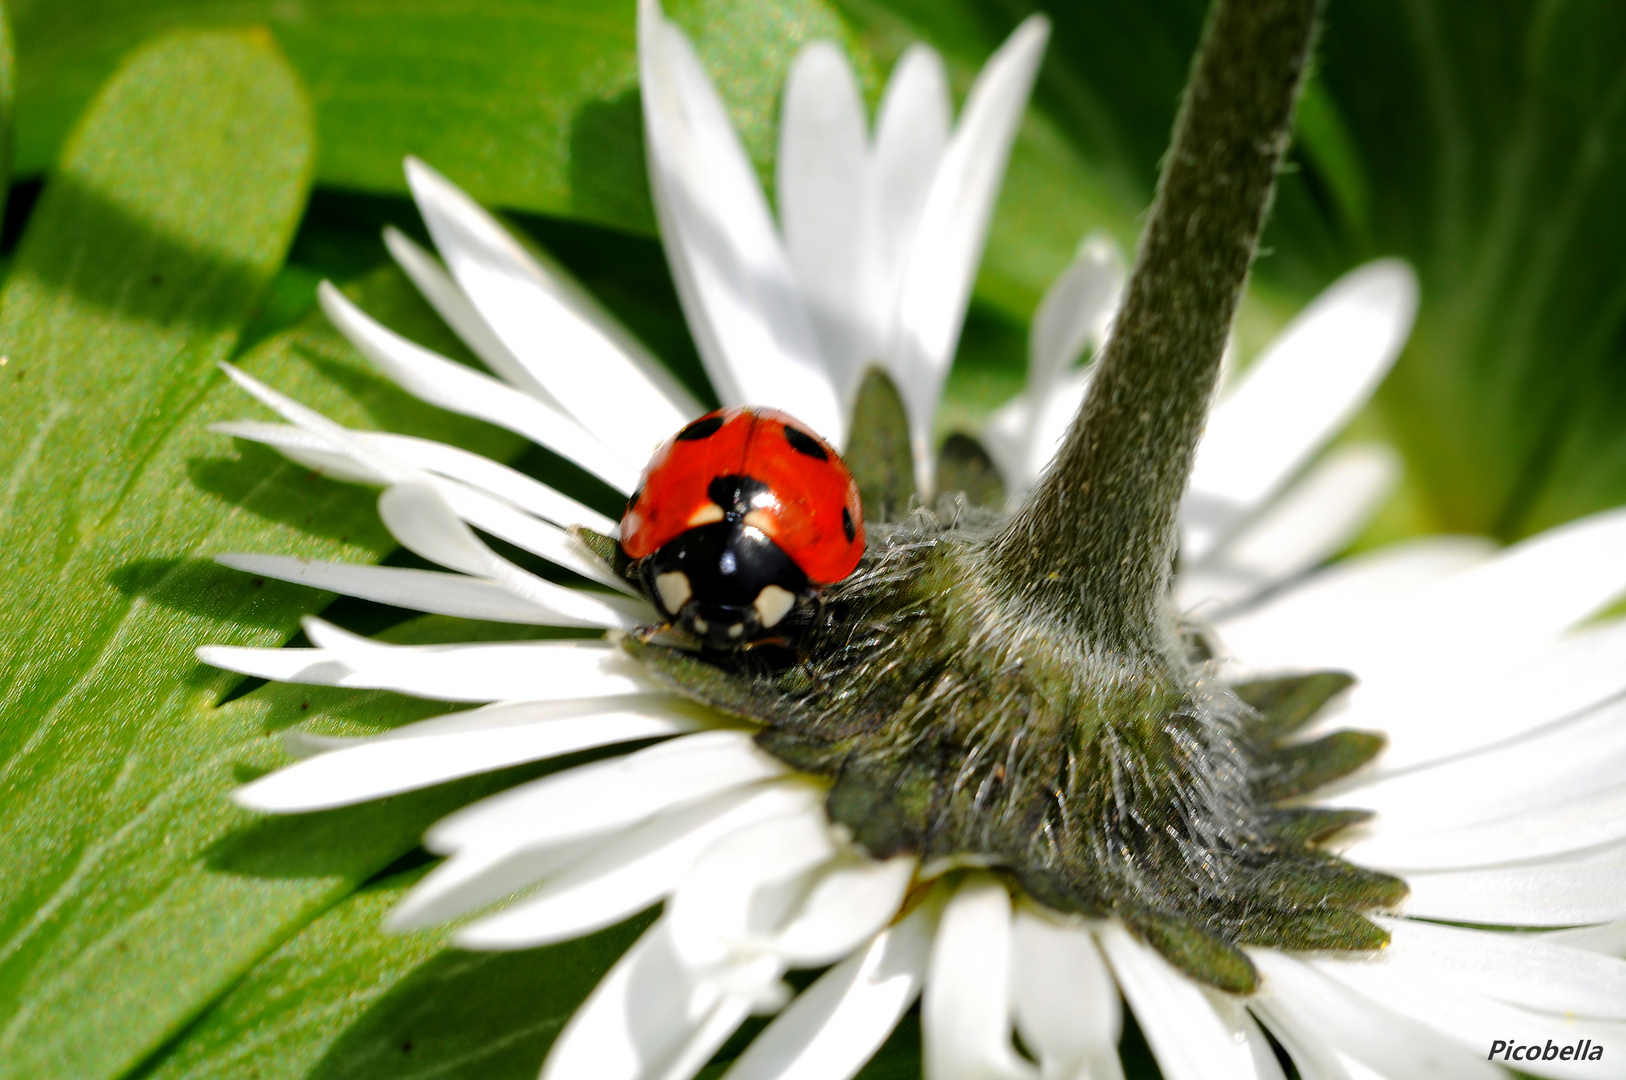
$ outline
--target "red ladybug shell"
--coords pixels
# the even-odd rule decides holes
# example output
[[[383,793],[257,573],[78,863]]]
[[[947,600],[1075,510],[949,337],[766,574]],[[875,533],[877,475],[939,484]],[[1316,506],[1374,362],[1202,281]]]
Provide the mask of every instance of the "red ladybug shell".
[[[640,560],[687,530],[722,518],[721,510],[708,495],[708,487],[717,476],[744,475],[764,483],[768,495],[758,497],[746,519],[776,543],[817,586],[841,581],[857,567],[865,545],[859,492],[848,469],[835,450],[797,420],[778,410],[737,407],[715,411],[691,423],[655,452],[622,519],[620,544],[627,557]]]

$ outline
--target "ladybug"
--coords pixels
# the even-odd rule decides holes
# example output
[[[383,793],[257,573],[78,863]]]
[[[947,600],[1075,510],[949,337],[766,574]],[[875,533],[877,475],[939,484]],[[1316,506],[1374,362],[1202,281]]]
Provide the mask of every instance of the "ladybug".
[[[656,451],[622,517],[619,545],[628,573],[663,616],[715,648],[734,648],[771,637],[792,611],[811,602],[821,588],[844,579],[857,567],[865,546],[859,491],[850,471],[832,447],[790,415],[772,409],[736,407],[715,411],[690,423]]]

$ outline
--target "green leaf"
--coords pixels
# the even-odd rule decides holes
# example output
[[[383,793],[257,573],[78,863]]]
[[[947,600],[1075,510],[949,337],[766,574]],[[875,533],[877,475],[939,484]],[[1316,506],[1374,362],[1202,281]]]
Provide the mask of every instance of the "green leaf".
[[[597,934],[546,949],[474,954],[451,948],[447,928],[395,935],[383,929],[383,916],[422,875],[417,870],[392,876],[344,899],[269,956],[172,1045],[142,1080],[395,1080],[448,1075],[531,1080],[555,1036],[597,982],[651,920],[648,914]]]
[[[21,78],[18,171],[27,175],[45,166],[91,92],[130,47],[168,27],[266,25],[311,88],[317,111],[320,151],[317,178],[321,184],[378,192],[404,192],[401,158],[410,153],[426,159],[486,204],[574,217],[649,233],[655,229],[647,188],[636,78],[634,3],[607,5],[595,0],[489,0],[477,6],[413,0],[381,5],[368,0],[336,0],[318,5],[290,5],[280,0],[24,0],[16,5]],[[748,5],[692,0],[668,6],[718,75],[748,147],[764,168],[770,162],[780,80],[798,46],[816,36],[848,37],[843,24],[821,0],[784,0]]]
[[[167,593],[200,570],[181,555],[205,536],[222,503],[201,514],[186,470],[199,436],[169,437],[197,415],[199,398],[285,250],[303,202],[310,157],[309,111],[297,82],[267,37],[216,33],[170,37],[134,55],[93,103],[33,215],[0,303],[0,403],[7,433],[0,500],[0,540],[13,555],[0,611],[0,752],[8,795],[0,814],[9,839],[0,885],[0,1075],[104,1075],[120,1070],[164,1032],[170,987],[154,1001],[130,1001],[135,981],[67,999],[59,994],[71,969],[136,959],[114,925],[146,916],[116,891],[92,890],[114,858],[182,796],[201,764],[175,714],[218,693],[219,678],[199,678],[178,629],[208,621],[160,606]],[[215,598],[215,612],[241,616],[249,637],[257,617],[249,590],[234,588]],[[185,935],[148,932],[142,952],[185,952]],[[147,1007],[138,1015],[119,1016],[117,1002]],[[95,1015],[115,1022],[105,1029],[79,1026]],[[146,877],[153,864],[135,858],[130,873]],[[180,838],[144,835],[148,848]]]
[[[167,411],[146,458],[133,464],[121,503],[60,562],[48,612],[19,657],[3,729],[21,743],[6,767],[19,787],[0,815],[12,838],[0,887],[5,899],[5,952],[0,954],[1,1076],[34,1076],[45,1062],[72,1064],[75,1077],[118,1076],[217,996],[258,958],[326,906],[411,847],[428,823],[470,798],[516,778],[514,772],[338,812],[262,821],[227,801],[231,787],[287,760],[270,734],[308,717],[344,720],[350,734],[445,711],[443,705],[388,695],[271,685],[215,708],[237,677],[197,665],[191,651],[205,642],[275,645],[292,634],[302,613],[320,605],[321,593],[240,575],[204,560],[219,551],[252,550],[367,561],[393,548],[365,490],[323,480],[255,446],[237,447],[205,430],[209,423],[260,411],[214,374],[196,397]],[[509,457],[520,440],[417,404],[366,370],[347,346],[314,314],[300,328],[271,338],[242,360],[245,368],[345,423],[448,436],[482,453]],[[450,347],[403,278],[388,271],[351,290],[363,306],[419,340]],[[455,638],[456,620],[421,619],[386,634],[397,641]],[[524,637],[515,627],[475,628],[490,637]],[[92,447],[64,447],[63,472]],[[23,726],[33,716],[49,719],[31,734]]]
[[[593,0],[490,0],[475,7],[414,0],[381,6],[366,0],[338,0],[313,7],[291,6],[278,0],[25,0],[17,6],[20,78],[19,173],[42,169],[86,98],[124,52],[157,30],[172,26],[262,24],[270,29],[312,89],[320,130],[318,183],[371,192],[403,192],[401,158],[411,152],[430,162],[488,205],[561,215],[651,234],[655,224],[648,196],[637,86],[633,3],[606,6]],[[892,5],[789,0],[744,5],[716,0],[678,0],[668,11],[692,36],[766,185],[771,186],[781,84],[795,53],[809,40],[832,37],[850,52],[873,105],[893,62],[911,42],[924,38],[944,50],[959,95],[1015,23],[1007,16],[990,17],[972,0]],[[1140,173],[1112,157],[1092,157],[1075,136],[1078,89],[1055,58],[1047,67],[1039,104],[1020,130],[1009,176],[998,206],[977,295],[1022,321],[1088,229],[1105,225],[1132,242],[1190,51],[1183,45],[1153,70],[1174,80],[1158,106],[1163,110]],[[1137,87],[1157,82],[1120,53],[1103,50]]]
[[[306,714],[299,688],[270,688],[214,709],[235,678],[196,665],[191,650],[206,641],[275,644],[286,639],[316,594],[235,574],[203,560],[215,551],[267,549],[318,557],[374,558],[391,547],[364,491],[323,481],[254,447],[238,453],[205,426],[252,410],[216,371],[284,250],[301,206],[309,149],[308,114],[295,82],[264,37],[189,33],[137,54],[93,106],[34,214],[0,305],[7,440],[0,537],[14,555],[0,622],[5,693],[0,738],[8,796],[0,812],[8,838],[0,899],[0,1076],[117,1076],[148,1053],[301,923],[414,844],[421,826],[471,793],[448,791],[352,812],[257,824],[223,797],[234,784],[282,759],[265,732]],[[519,440],[416,404],[370,374],[316,317],[254,349],[244,366],[345,422],[451,436],[488,454],[511,455]],[[451,350],[449,337],[393,271],[354,291],[362,305],[417,339]],[[377,695],[347,695],[351,709],[384,721],[424,715],[438,706]]]

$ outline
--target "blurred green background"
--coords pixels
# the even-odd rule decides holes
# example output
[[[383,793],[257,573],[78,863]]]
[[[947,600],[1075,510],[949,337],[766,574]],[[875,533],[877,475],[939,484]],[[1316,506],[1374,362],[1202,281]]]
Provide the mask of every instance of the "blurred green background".
[[[606,493],[508,435],[422,407],[379,381],[314,312],[314,283],[331,277],[401,332],[456,356],[460,348],[387,262],[378,229],[389,222],[424,238],[400,173],[403,154],[418,154],[543,244],[704,394],[657,240],[644,173],[631,0],[12,0],[2,95],[15,133],[0,258],[0,544],[7,555],[0,633],[0,1078],[531,1077],[553,1035],[638,926],[541,952],[477,956],[446,949],[444,931],[385,936],[380,915],[423,868],[416,837],[436,815],[537,768],[326,814],[264,823],[230,806],[227,790],[283,760],[273,733],[303,720],[334,731],[366,731],[433,713],[437,707],[389,696],[242,684],[191,660],[198,643],[282,644],[330,597],[217,569],[206,557],[228,549],[398,561],[364,491],[330,483],[204,430],[209,421],[258,414],[213,367],[228,357],[342,421],[443,437],[509,459],[614,512]],[[1341,272],[1375,255],[1404,255],[1421,275],[1422,311],[1407,351],[1357,430],[1390,439],[1405,455],[1406,485],[1363,543],[1428,531],[1477,531],[1510,541],[1626,498],[1626,7],[1601,0],[1334,0],[1240,334],[1245,352]],[[1021,386],[1027,317],[1083,233],[1103,227],[1132,247],[1206,5],[1193,0],[1083,0],[1048,6],[1055,35],[1010,167],[942,422],[969,424]],[[945,54],[958,92],[1030,6],[1018,0],[674,0],[668,10],[691,32],[769,186],[780,80],[802,42],[833,36],[853,54],[873,104],[893,60],[916,39]],[[408,642],[514,633],[342,603],[327,609],[336,622]],[[915,1035],[907,1025],[864,1075],[916,1076]],[[1141,1074],[1151,1070],[1132,1030],[1125,1049]]]

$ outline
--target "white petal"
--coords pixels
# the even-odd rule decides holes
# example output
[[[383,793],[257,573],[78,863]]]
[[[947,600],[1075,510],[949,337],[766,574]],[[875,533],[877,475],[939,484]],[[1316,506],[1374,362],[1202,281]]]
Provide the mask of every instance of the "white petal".
[[[1080,243],[1072,263],[1047,291],[1035,313],[1029,340],[1029,367],[1025,392],[997,411],[983,432],[984,441],[1006,480],[1013,509],[1052,460],[1084,398],[1093,370],[1072,368],[1087,342],[1101,348],[1118,305],[1126,275],[1122,257],[1113,241],[1101,233],[1091,233]]]
[[[545,550],[537,551],[538,543],[525,545],[557,563],[601,582],[615,575],[590,555],[579,551],[573,537],[550,525],[495,505],[476,493],[462,491],[455,485],[399,484],[384,490],[378,501],[379,515],[390,532],[403,546],[431,562],[493,581],[520,597],[547,608],[568,613],[584,625],[602,625],[628,630],[648,620],[653,613],[642,604],[628,609],[593,594],[555,584],[518,567],[492,550],[466,525],[442,491],[478,512],[467,515],[497,536],[529,539],[536,533],[546,540]],[[518,527],[503,528],[511,520]]]
[[[1392,491],[1400,476],[1400,459],[1392,450],[1379,444],[1356,444],[1333,449],[1252,521],[1241,526],[1233,537],[1180,576],[1178,601],[1187,611],[1206,603],[1242,601],[1315,566],[1352,541]]]
[[[613,537],[619,531],[617,522],[503,464],[454,446],[414,437],[382,433],[357,433],[363,441],[402,462],[458,482],[511,503],[519,508],[560,526],[582,525]]]
[[[274,555],[230,554],[215,557],[218,563],[244,572],[419,611],[480,620],[528,624],[611,627],[627,624],[611,616],[590,623],[558,609],[551,609],[519,597],[495,583],[461,575],[422,570],[310,561]]]
[[[238,789],[234,796],[241,805],[272,812],[300,812],[348,805],[513,765],[620,742],[679,734],[695,730],[700,723],[685,711],[644,699],[635,706],[622,706],[615,702],[535,703],[522,710],[513,707],[503,725],[482,730],[408,735],[369,740],[306,759]]]
[[[335,481],[376,485],[386,483],[386,477],[336,449],[333,443],[297,426],[254,421],[226,421],[209,425],[209,431],[273,447],[296,463],[316,471]]]
[[[614,574],[577,541],[556,526],[517,511],[509,503],[462,484],[430,476],[415,467],[390,456],[380,445],[367,441],[228,364],[219,365],[234,382],[311,435],[337,449],[385,483],[422,484],[434,489],[458,517],[500,538],[516,544],[590,578],[635,595],[633,588]],[[518,393],[504,388],[503,393]]]
[[[737,829],[776,816],[803,814],[818,806],[823,792],[817,787],[794,780],[785,780],[716,797],[702,804],[673,812],[625,833],[563,871],[535,893],[500,912],[477,921],[460,931],[455,940],[463,947],[489,949],[525,948],[575,937],[612,924],[667,896],[682,880],[702,852],[720,838]]]
[[[1430,654],[1420,654],[1418,663],[1393,667],[1389,673],[1370,667],[1357,667],[1368,681],[1355,696],[1342,721],[1359,725],[1380,724],[1391,734],[1383,765],[1391,771],[1441,759],[1465,758],[1481,748],[1517,739],[1549,743],[1542,730],[1569,718],[1580,717],[1626,690],[1626,624],[1617,623],[1578,633],[1549,646],[1510,657],[1492,655],[1490,664],[1473,657],[1437,671],[1429,666]],[[1441,820],[1470,821],[1474,816],[1456,812],[1485,804],[1489,787],[1476,783],[1465,767],[1456,771],[1470,789],[1463,802],[1437,809],[1428,816]],[[1534,742],[1520,772],[1504,758],[1500,767],[1513,789],[1542,793],[1534,779],[1546,759]],[[1573,738],[1585,738],[1597,725],[1587,722],[1552,729],[1549,750],[1554,753]],[[1587,764],[1572,758],[1572,767]]]
[[[930,492],[930,435],[939,396],[955,350],[998,190],[1048,35],[1048,22],[1041,16],[1029,16],[990,59],[973,85],[933,183],[911,244],[899,290],[892,348],[887,362],[908,411],[921,492]]]
[[[1486,539],[1460,537],[1434,537],[1393,544],[1372,553],[1344,560],[1276,593],[1257,606],[1237,614],[1227,614],[1216,623],[1225,650],[1249,671],[1266,672],[1325,667],[1346,668],[1371,649],[1371,639],[1393,633],[1399,613],[1427,586],[1484,562],[1494,549]],[[1362,679],[1369,679],[1370,671],[1362,667]]]
[[[750,733],[725,730],[678,737],[630,755],[572,769],[502,792],[437,822],[423,841],[434,852],[458,852],[428,875],[389,916],[394,927],[433,924],[477,908],[592,855],[608,834],[624,832],[653,818],[787,774],[788,769],[750,746]]]
[[[1589,1038],[1608,1047],[1626,1039],[1626,1024],[1559,1016],[1516,1007],[1427,976],[1379,962],[1318,958],[1307,961],[1312,968],[1357,994],[1410,1017],[1470,1049],[1487,1052],[1496,1038],[1540,1045],[1549,1040],[1561,1046]],[[1618,1060],[1603,1071],[1584,1062],[1545,1061],[1522,1064],[1521,1068],[1547,1076],[1586,1078],[1620,1073]]]
[[[1233,1044],[1233,1051],[1245,1073],[1256,1077],[1260,1080],[1287,1080],[1267,1038],[1239,999],[1225,993],[1204,989],[1205,996],[1223,1024],[1228,1027]]]
[[[1618,844],[1601,849],[1555,856],[1532,863],[1438,872],[1415,872],[1405,875],[1412,892],[1402,906],[1407,915],[1451,921],[1508,926],[1562,926],[1626,919],[1626,891],[1619,886],[1626,872],[1626,845]]]
[[[223,362],[217,366],[235,383],[252,396],[303,431],[315,447],[327,447],[330,452],[340,453],[353,462],[353,467],[377,478],[376,482],[382,483],[411,481],[417,478],[416,470],[394,460],[361,440],[359,436],[317,412],[284,395],[233,365]]]
[[[1348,1067],[1346,1058],[1325,1042],[1314,1025],[1307,1025],[1273,1007],[1274,1003],[1267,993],[1253,996],[1249,1003],[1250,1010],[1286,1051],[1301,1080],[1358,1080],[1357,1073]],[[1377,1074],[1371,1073],[1373,1080],[1382,1080]]]
[[[1626,956],[1626,920],[1618,920],[1613,922],[1546,932],[1539,935],[1539,939],[1570,947],[1617,957]]]
[[[424,838],[429,849],[442,854],[476,846],[482,850],[569,842],[607,829],[628,827],[668,809],[704,799],[723,791],[788,775],[788,768],[756,747],[751,731],[723,730],[704,732],[664,742],[624,756],[579,767],[508,790],[467,807],[434,824]]]
[[[1506,1078],[1501,1069],[1487,1063],[1482,1054],[1464,1049],[1419,1023],[1418,1019],[1383,1007],[1327,978],[1300,959],[1263,949],[1249,950],[1265,979],[1265,990],[1249,1004],[1274,1029],[1298,1033],[1296,1041],[1321,1051],[1326,1045],[1343,1052],[1393,1080],[1462,1080]]]
[[[439,250],[464,292],[516,360],[583,426],[628,459],[642,463],[661,441],[704,410],[657,362],[605,313],[559,268],[546,265],[517,242],[473,200],[424,163],[409,157],[405,162],[409,185]]]
[[[1024,395],[996,412],[983,432],[988,451],[1012,484],[1006,507],[1013,511],[1021,504],[1022,497],[1034,485],[1056,455],[1073,420],[1082,405],[1095,371],[1094,364],[1062,374],[1042,400],[1035,401]]]
[[[1042,1080],[1069,1080],[1081,1076],[1106,1080],[1123,1076],[1117,1047],[1123,1027],[1118,992],[1091,933],[1080,924],[1064,922],[1030,903],[1017,907],[1011,987],[1014,998],[1016,1024],[1027,1046],[1039,1057]]]
[[[1105,232],[1091,232],[1080,244],[1071,263],[1046,291],[1033,316],[1029,339],[1029,366],[1025,393],[1034,404],[1046,400],[1060,375],[1078,360],[1086,344],[1102,342],[1118,305],[1128,272],[1116,243]]]
[[[924,44],[912,44],[894,66],[878,107],[873,145],[870,224],[875,263],[872,273],[877,286],[872,315],[884,334],[890,332],[894,307],[911,246],[949,138],[952,107],[946,70],[938,53]]]
[[[917,861],[911,856],[899,856],[880,862],[852,852],[843,852],[819,870],[796,911],[786,925],[762,946],[795,967],[814,967],[838,959],[870,937],[897,913],[913,880]]]
[[[786,80],[781,117],[776,193],[786,249],[797,277],[830,377],[845,399],[864,365],[881,357],[887,325],[872,318],[869,298],[879,287],[868,251],[867,206],[870,183],[865,110],[855,75],[842,49],[822,40],[806,47],[797,57]]]
[[[1411,268],[1396,260],[1382,260],[1349,272],[1295,318],[1251,369],[1240,387],[1213,409],[1193,467],[1190,497],[1230,505],[1242,516],[1260,506],[1365,403],[1402,349],[1415,314],[1417,287]],[[1227,531],[1222,527],[1186,536],[1184,554],[1197,559]]]
[[[411,484],[403,484],[400,488],[419,492],[411,501],[411,510],[393,514],[384,519],[397,539],[410,548],[407,538],[416,524],[424,533],[418,539],[428,542],[430,531],[447,534],[463,528],[464,522],[587,578],[633,596],[639,595],[633,585],[618,575],[579,540],[564,529],[515,509],[511,504],[468,486],[419,473]],[[476,538],[473,543],[486,552],[480,564],[488,567],[484,575],[499,578],[519,592],[528,587],[514,574],[523,572],[498,556]],[[472,561],[473,549],[461,544],[457,550],[445,543],[436,547],[450,559],[458,550]],[[380,501],[381,515],[392,504],[387,491]],[[463,564],[432,558],[442,564],[463,569]],[[424,551],[416,552],[431,559]]]
[[[916,998],[922,985],[937,918],[937,905],[926,902],[901,922],[878,934],[867,947],[825,973],[756,1038],[725,1075],[725,1080],[849,1080],[878,1049]]]
[[[839,446],[844,439],[845,420],[832,382],[827,375],[790,261],[773,226],[765,198],[719,98],[682,31],[665,19],[656,0],[640,0],[638,20],[640,78],[651,187],[668,259],[692,333],[714,387],[725,404],[759,404],[786,409]]]
[[[1469,992],[1483,994],[1508,1003],[1547,1012],[1605,1019],[1626,1018],[1626,961],[1554,943],[1548,935],[1498,933],[1377,916],[1376,920],[1391,932],[1391,943],[1383,951],[1381,959],[1401,977],[1411,973]]]
[[[1419,601],[1438,616],[1417,630],[1451,635],[1444,643],[1464,655],[1492,646],[1510,655],[1546,644],[1626,590],[1626,510],[1615,510],[1587,517],[1550,530],[1507,549],[1489,562],[1442,583]]]
[[[571,1018],[555,1042],[542,1069],[541,1080],[685,1080],[696,1071],[749,1013],[749,1004],[728,998],[711,988],[696,985],[671,950],[664,919],[646,932],[615,966]]]
[[[969,875],[947,902],[932,953],[922,1007],[924,1064],[927,1080],[986,1080],[1036,1077],[1036,1070],[1016,1054],[1012,1041],[1010,988],[1012,939],[1010,898],[1002,882],[988,873]]]
[[[537,881],[593,853],[609,833],[623,832],[658,816],[785,775],[789,770],[750,747],[748,732],[711,731],[674,739],[626,756],[573,769],[505,791],[454,814],[433,826],[424,841],[431,851],[456,854],[431,872],[390,915],[395,927],[429,925],[471,910]],[[687,767],[687,776],[674,775],[678,767]]]
[[[1385,815],[1367,826],[1363,835],[1340,853],[1360,864],[1402,873],[1504,864],[1592,848],[1626,838],[1626,784],[1537,809],[1507,807],[1495,818],[1453,828],[1437,828],[1426,819],[1410,827]],[[1626,760],[1612,762],[1618,775]]]
[[[388,226],[382,231],[387,250],[433,308],[480,360],[503,380],[551,405],[560,405],[513,355],[435,257],[393,226]]]
[[[788,918],[808,875],[833,857],[838,848],[821,808],[816,807],[806,814],[775,818],[739,829],[719,839],[698,857],[667,905],[674,947],[687,964],[699,971],[719,966],[738,955],[757,950]]]
[[[367,441],[227,364],[220,365],[228,375],[262,401],[320,441],[333,447],[384,483],[427,486],[446,503],[453,516],[596,581],[636,596],[635,588],[615,574],[564,529],[516,510],[512,504],[464,484],[434,477],[388,454],[385,444]],[[465,557],[473,558],[471,547],[458,545]],[[432,508],[430,502],[421,502],[425,514]],[[412,519],[404,518],[399,524],[410,524]]]
[[[224,364],[230,376],[302,429],[313,445],[329,447],[354,462],[354,471],[365,471],[373,482],[427,487],[446,505],[424,497],[416,500],[417,512],[397,518],[396,525],[410,532],[414,522],[432,517],[458,519],[595,581],[636,597],[638,591],[603,563],[576,538],[554,524],[518,510],[512,502],[466,484],[434,476],[392,455],[391,449],[404,444],[385,436],[368,439],[341,427]],[[519,570],[486,549],[480,565],[491,559],[489,576],[502,577],[505,582]],[[474,567],[475,548],[466,543],[439,547],[446,552],[461,551],[460,561],[441,564],[461,568]],[[306,451],[279,444],[279,448],[296,460],[308,456]],[[491,470],[481,469],[475,480],[490,480]],[[453,521],[447,528],[462,528]],[[388,501],[381,499],[381,511]],[[399,532],[396,538],[407,542]]]
[[[307,632],[316,627],[326,647],[310,649],[279,648],[203,647],[196,654],[206,664],[276,681],[389,690],[437,700],[480,702],[511,700],[553,701],[660,690],[659,685],[618,648],[599,642],[559,641],[418,646],[395,646],[345,634],[314,619],[305,620]]]
[[[404,389],[423,400],[454,412],[481,419],[522,435],[574,462],[625,494],[634,488],[642,460],[635,451],[614,450],[568,415],[537,398],[472,369],[439,356],[393,333],[366,315],[326,281],[317,290],[324,311],[339,330],[363,353]]]
[[[1220,1018],[1200,988],[1116,923],[1106,923],[1095,931],[1122,991],[1135,1015],[1164,1076],[1171,1080],[1249,1080],[1254,1074],[1251,1064],[1241,1056],[1231,1028]]]
[[[392,931],[403,931],[432,926],[489,906],[561,873],[616,839],[602,831],[590,831],[588,822],[581,829],[589,835],[557,844],[468,849],[436,865],[390,912],[385,922]]]
[[[495,497],[560,526],[580,524],[606,535],[617,536],[619,526],[615,521],[501,463],[454,446],[414,437],[378,432],[349,431],[348,436],[392,461],[456,481]],[[345,447],[297,426],[235,421],[210,425],[213,431],[275,447],[297,461],[312,465],[335,479],[370,484],[387,484],[388,477],[366,463],[377,456],[358,460],[348,454]]]

